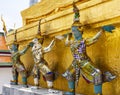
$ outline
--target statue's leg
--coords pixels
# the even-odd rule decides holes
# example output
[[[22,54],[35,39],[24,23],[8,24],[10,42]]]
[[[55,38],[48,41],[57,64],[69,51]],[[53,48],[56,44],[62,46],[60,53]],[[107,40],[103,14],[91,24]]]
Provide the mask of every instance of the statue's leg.
[[[18,85],[18,73],[15,65],[13,65],[12,69],[13,81],[12,79],[10,84],[13,85]]]
[[[97,81],[98,81],[97,83],[96,81],[94,84],[94,90],[96,94],[97,95],[102,95],[102,83],[100,82],[100,84],[96,84],[99,83],[99,81],[99,79],[101,79],[101,72],[98,70],[98,71],[95,76],[96,76],[95,79]],[[109,72],[107,72],[103,74],[105,76],[102,78],[103,80],[103,82],[108,82],[114,79],[116,76],[113,75]]]
[[[85,63],[81,65],[81,71],[84,77],[85,76],[89,81],[94,83],[94,91],[96,95],[100,95],[98,94],[102,95],[102,74],[100,70],[91,65],[91,61],[89,61],[85,62]]]
[[[76,64],[75,60],[73,60],[72,65],[70,65],[64,74],[61,75],[66,78],[68,81],[68,86],[70,90],[70,92],[66,92],[63,94],[68,95],[75,95],[75,64]]]
[[[33,69],[33,74],[35,87],[36,88],[38,89],[39,88],[39,84],[40,74],[39,68],[36,64]]]
[[[102,84],[96,85],[94,83],[94,91],[96,95],[102,95]]]
[[[53,88],[53,82],[55,79],[55,73],[53,72],[48,72],[44,75],[47,82],[48,88],[49,88],[48,91],[50,93],[56,93],[57,95],[58,91],[51,88]]]
[[[47,82],[48,88],[53,88],[54,75],[54,73],[53,72],[49,72],[45,74],[45,78]]]
[[[72,74],[68,76],[70,77],[68,79],[67,77],[68,83],[68,85],[70,92],[66,92],[63,94],[68,95],[75,95],[75,81]]]
[[[109,82],[116,78],[117,77],[110,72],[108,71],[106,72],[104,72],[103,75],[103,82]]]
[[[20,72],[22,76],[22,82],[24,87],[28,87],[27,84],[27,72],[25,70]]]
[[[73,80],[68,80],[68,86],[70,90],[70,92],[66,92],[67,95],[75,95],[75,81]]]
[[[52,89],[53,87],[53,82],[55,79],[55,73],[51,71],[45,63],[46,63],[44,60],[44,63],[40,63],[39,66],[40,71],[44,76],[45,78],[49,89],[48,90],[49,93],[58,93],[58,91]]]
[[[29,87],[27,85],[27,72],[23,64],[22,63],[18,63],[20,64],[17,64],[17,71],[19,72],[22,77],[22,83],[24,84],[21,84],[25,87]]]
[[[102,74],[100,70],[99,69],[95,69],[94,73],[92,74],[94,79],[94,91],[96,95],[102,95]]]
[[[51,70],[47,67],[48,66],[43,63],[40,63],[39,66],[40,71],[43,75],[45,78],[47,82],[48,88],[52,88],[53,86],[54,74],[55,73],[51,72]]]
[[[34,79],[34,83],[37,88],[39,88],[39,80],[37,76],[35,74]]]

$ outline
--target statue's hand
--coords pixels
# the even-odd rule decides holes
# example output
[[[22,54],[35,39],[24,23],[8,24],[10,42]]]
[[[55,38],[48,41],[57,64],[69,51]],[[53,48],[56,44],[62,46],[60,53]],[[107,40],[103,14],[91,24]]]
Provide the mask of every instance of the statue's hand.
[[[68,46],[69,42],[70,41],[65,41],[65,45]]]
[[[54,37],[57,39],[62,40],[64,39],[64,36],[63,35],[59,35]]]
[[[112,29],[113,30],[116,28],[112,25],[106,25],[102,27],[103,30],[108,32],[112,33]]]

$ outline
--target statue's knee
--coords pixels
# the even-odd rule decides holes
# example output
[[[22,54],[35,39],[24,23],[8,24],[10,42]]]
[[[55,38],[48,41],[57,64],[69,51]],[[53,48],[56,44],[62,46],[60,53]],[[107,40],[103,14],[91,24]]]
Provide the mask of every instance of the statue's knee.
[[[53,87],[53,82],[55,78],[55,76],[53,72],[48,72],[45,76],[45,78],[47,82],[48,87],[51,88]]]
[[[95,69],[95,70],[92,74],[94,80],[94,84],[97,85],[102,84],[102,73],[99,69]]]
[[[93,78],[94,80],[94,92],[97,94],[102,94],[102,73],[99,69],[95,69],[93,77],[95,78]]]
[[[66,76],[68,76],[70,72],[68,70],[61,75],[66,78],[68,77]]]
[[[92,71],[92,76],[95,76],[102,75],[102,73],[99,69],[95,69],[93,73]]]
[[[52,72],[48,72],[45,76],[46,80],[49,81],[53,81],[55,77],[54,73]]]
[[[67,70],[66,72],[61,75],[69,81],[70,79],[70,81],[73,80],[74,80],[74,73],[71,73],[71,72]]]

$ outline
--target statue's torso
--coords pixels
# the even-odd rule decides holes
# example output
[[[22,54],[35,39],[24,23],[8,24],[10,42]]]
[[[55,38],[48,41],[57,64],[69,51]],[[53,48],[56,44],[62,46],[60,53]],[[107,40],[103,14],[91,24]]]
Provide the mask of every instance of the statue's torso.
[[[35,63],[36,63],[40,62],[43,58],[43,50],[41,45],[39,44],[34,44],[34,45],[32,49],[34,59]]]
[[[91,64],[92,62],[86,52],[86,44],[85,40],[80,40],[82,41],[74,41],[71,45],[71,49],[75,62],[75,67],[76,65],[80,66],[81,70],[81,74],[85,77],[84,78],[91,82],[93,82],[93,77],[92,79],[91,75],[94,71],[95,69]]]
[[[11,57],[14,64],[16,64],[20,63],[20,56],[21,56],[19,52],[20,51],[13,53]]]
[[[89,58],[86,53],[86,47],[85,40],[81,40],[79,41],[74,41],[71,45],[71,49],[74,59],[77,59],[75,60],[82,61],[90,59]]]

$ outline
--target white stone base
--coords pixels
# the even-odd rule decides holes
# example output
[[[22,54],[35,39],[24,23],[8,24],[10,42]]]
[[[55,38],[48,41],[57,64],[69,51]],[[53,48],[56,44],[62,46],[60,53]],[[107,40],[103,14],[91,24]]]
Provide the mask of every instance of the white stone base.
[[[49,94],[48,89],[43,88],[37,89],[33,89],[33,87],[26,88],[21,86],[22,85],[13,85],[5,84],[2,89],[2,95],[64,95],[63,92],[64,91],[55,90],[59,92],[57,93],[50,93]],[[75,94],[78,95],[84,95],[82,94]]]

